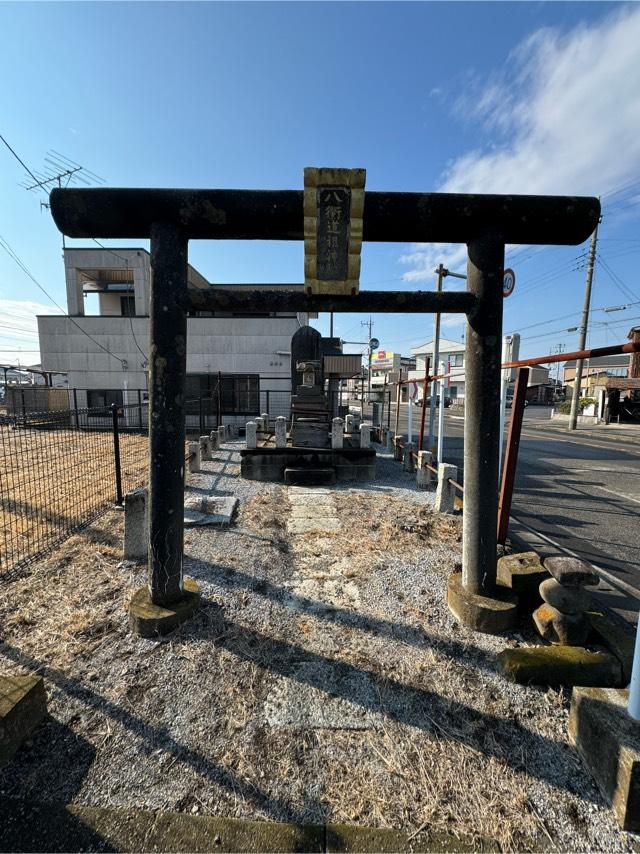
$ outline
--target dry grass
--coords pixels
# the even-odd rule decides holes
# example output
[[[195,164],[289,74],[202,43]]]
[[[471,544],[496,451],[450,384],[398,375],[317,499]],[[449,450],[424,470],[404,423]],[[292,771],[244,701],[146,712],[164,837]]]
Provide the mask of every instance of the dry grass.
[[[0,429],[0,567],[5,571],[39,553],[96,516],[106,506],[115,500],[116,492],[113,438],[111,432],[60,430],[14,430],[4,424]],[[143,484],[147,479],[148,456],[148,440],[144,435],[121,434],[121,465],[123,489],[127,490]]]

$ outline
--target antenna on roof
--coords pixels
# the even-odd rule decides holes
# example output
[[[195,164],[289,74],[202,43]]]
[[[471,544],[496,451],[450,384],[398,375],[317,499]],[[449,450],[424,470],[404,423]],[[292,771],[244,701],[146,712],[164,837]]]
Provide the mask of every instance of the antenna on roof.
[[[55,186],[62,188],[72,185],[80,185],[89,186],[93,184],[104,184],[106,180],[51,148],[45,155],[43,168],[28,174],[20,185],[28,191],[34,191],[43,190],[47,192]],[[40,208],[49,208],[49,203],[41,200]],[[63,250],[65,247],[64,234],[62,238]]]

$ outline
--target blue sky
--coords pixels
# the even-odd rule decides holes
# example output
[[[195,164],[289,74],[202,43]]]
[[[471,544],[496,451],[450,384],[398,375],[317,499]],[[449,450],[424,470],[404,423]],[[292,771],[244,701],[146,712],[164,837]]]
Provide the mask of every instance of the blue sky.
[[[305,165],[359,166],[366,169],[369,190],[567,193],[602,195],[604,212],[592,304],[596,309],[638,303],[623,311],[592,313],[591,346],[622,341],[631,323],[640,323],[640,286],[635,273],[640,254],[640,6],[609,3],[8,3],[0,4],[1,133],[32,170],[42,167],[47,150],[56,149],[117,186],[301,188]],[[560,345],[573,349],[584,291],[584,247],[522,247],[507,256],[517,275],[516,293],[505,303],[505,332],[523,330],[522,353],[536,356]],[[20,188],[25,171],[0,144],[0,234],[59,303],[66,303],[59,236],[38,195]],[[304,248],[298,243],[193,242],[189,260],[212,281],[302,281]],[[432,289],[438,261],[464,272],[465,247],[385,244],[364,246],[361,287],[376,289]],[[0,361],[37,362],[34,315],[56,310],[3,250],[0,255]],[[404,351],[432,337],[432,317],[374,316],[374,333],[385,349]],[[337,316],[335,333],[349,340],[362,338],[361,316]],[[458,318],[444,317],[443,334],[459,341],[464,331]],[[316,322],[326,332],[327,317]]]

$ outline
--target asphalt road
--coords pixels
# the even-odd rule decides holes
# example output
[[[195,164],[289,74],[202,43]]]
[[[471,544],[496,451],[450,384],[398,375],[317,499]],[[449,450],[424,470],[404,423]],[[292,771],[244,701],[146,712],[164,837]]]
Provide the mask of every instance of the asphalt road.
[[[551,412],[547,407],[532,407],[525,410],[512,512],[513,519],[534,530],[558,545],[593,563],[640,595],[640,445],[626,445],[609,438],[581,436],[579,431],[569,434],[553,428],[547,423]],[[463,416],[445,409],[444,459],[457,465],[463,480]],[[413,421],[415,432],[419,429],[420,408],[415,406]],[[400,431],[406,433],[406,413],[401,412]]]

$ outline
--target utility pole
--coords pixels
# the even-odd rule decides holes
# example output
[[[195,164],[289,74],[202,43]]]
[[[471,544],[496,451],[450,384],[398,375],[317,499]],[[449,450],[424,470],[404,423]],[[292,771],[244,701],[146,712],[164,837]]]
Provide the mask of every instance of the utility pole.
[[[368,398],[370,403],[371,397],[371,381],[372,359],[372,352],[370,343],[367,344],[368,353]],[[369,343],[372,337],[372,328],[373,324],[371,316],[368,321],[361,321],[361,325],[368,328],[368,341]]]
[[[330,324],[329,337],[333,338],[334,332],[334,317],[333,312],[330,312]]]
[[[578,350],[584,350],[586,346],[586,339],[588,326],[593,275],[595,264],[598,226],[597,224],[592,236],[588,259],[586,283],[582,318],[579,333],[579,341]],[[577,425],[577,418],[582,376],[583,360],[579,358],[576,362],[575,374],[568,429],[575,430]]]
[[[436,395],[437,388],[436,383],[431,383],[431,390],[427,449],[430,450],[433,445],[437,393]],[[434,367],[434,371],[438,371],[439,359],[440,317],[440,313],[436,313],[435,320],[433,351],[433,358],[432,363]],[[437,274],[437,284],[436,289],[439,294],[442,290],[443,279],[448,271],[441,262],[434,272]],[[422,404],[426,407],[426,399]]]
[[[437,397],[435,383],[431,383],[431,394],[427,448],[431,449],[433,445],[436,408],[436,403]],[[440,313],[436,313],[435,318],[434,340],[433,351],[433,361],[434,371],[438,371],[439,358],[440,321],[441,319]],[[441,262],[434,272],[437,274],[437,292],[441,292],[443,280],[444,276],[453,276],[454,278],[467,279],[466,275],[450,272]],[[423,401],[424,407],[427,401]],[[444,407],[443,398],[441,402]]]

